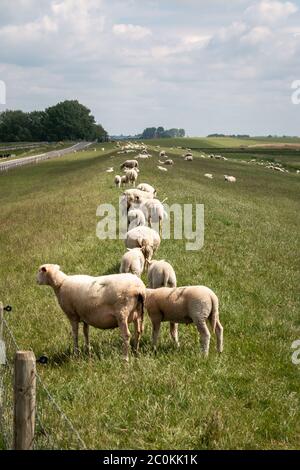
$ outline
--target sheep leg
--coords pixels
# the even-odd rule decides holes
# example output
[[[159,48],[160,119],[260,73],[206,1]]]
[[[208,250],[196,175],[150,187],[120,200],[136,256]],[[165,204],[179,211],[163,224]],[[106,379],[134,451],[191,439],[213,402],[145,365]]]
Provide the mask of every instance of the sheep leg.
[[[156,355],[157,349],[157,343],[159,335],[161,323],[160,321],[152,321],[152,346],[155,353]]]
[[[152,228],[152,219],[150,214],[148,217],[148,223],[150,228]]]
[[[206,358],[208,356],[210,340],[210,333],[205,321],[200,320],[196,322],[196,324],[197,328],[200,335],[200,340],[201,350]]]
[[[90,348],[89,331],[89,326],[88,324],[84,322],[83,325],[83,330],[85,341],[85,350],[87,354],[90,354]]]
[[[77,321],[72,321],[71,324],[73,337],[74,351],[75,356],[78,356],[79,352],[78,340],[78,336],[79,322]]]
[[[217,346],[217,350],[220,354],[223,350],[223,328],[221,324],[218,319],[216,324],[216,328]]]
[[[122,318],[118,321],[121,334],[123,341],[123,355],[126,362],[129,362],[129,356],[130,340],[131,334],[128,327],[127,318]]]
[[[179,347],[178,330],[178,323],[170,322],[170,333],[171,337],[174,341],[177,347]]]
[[[139,348],[140,339],[142,334],[143,328],[143,323],[141,319],[139,318],[137,318],[134,322],[135,335],[134,342],[134,350],[136,354],[138,354]]]
[[[162,220],[163,219],[159,218],[159,234],[161,238],[162,236]]]

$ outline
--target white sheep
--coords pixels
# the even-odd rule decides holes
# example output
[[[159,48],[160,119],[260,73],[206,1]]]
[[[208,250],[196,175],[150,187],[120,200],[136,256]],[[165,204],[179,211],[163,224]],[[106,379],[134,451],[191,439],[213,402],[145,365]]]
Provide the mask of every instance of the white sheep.
[[[77,275],[69,276],[62,272],[58,265],[44,264],[38,269],[37,282],[41,285],[50,285],[56,294],[59,304],[71,323],[74,343],[74,352],[78,355],[78,334],[79,322],[83,322],[83,329],[86,348],[89,352],[89,325],[102,329],[111,329],[119,326],[123,340],[123,352],[125,360],[129,360],[129,348],[131,335],[128,328],[128,323],[134,322],[135,330],[135,350],[138,350],[143,324],[143,308],[145,297],[145,286],[139,278],[131,274],[118,274],[96,277],[84,275]]]
[[[148,287],[152,289],[156,289],[161,287],[165,287],[176,288],[177,284],[176,274],[172,266],[167,262],[163,260],[153,260],[148,263],[149,267],[148,274]],[[178,323],[171,321],[169,326],[171,338],[173,339],[177,347],[179,347],[178,330]]]
[[[115,186],[119,188],[120,188],[122,179],[121,180],[121,176],[117,175],[116,175],[114,179]]]
[[[153,196],[155,196],[157,192],[156,192],[155,188],[150,185],[146,183],[140,183],[137,187],[139,190],[153,194]]]
[[[174,161],[171,159],[169,159],[165,161],[164,164],[167,165],[174,165]]]
[[[138,248],[129,249],[122,257],[120,269],[120,273],[132,273],[140,278],[144,270],[145,264],[152,255],[153,251],[146,244],[144,247]]]
[[[126,175],[129,183],[131,183],[135,188],[135,184],[138,177],[138,172],[134,169],[130,169],[126,170]]]
[[[210,333],[206,323],[209,320],[212,330],[216,334],[217,340],[217,349],[220,354],[223,349],[223,328],[219,320],[218,298],[212,290],[204,286],[187,286],[185,287],[173,288],[163,287],[156,289],[146,289],[146,297],[145,306],[152,323],[152,343],[155,351],[156,350],[160,327],[162,321],[190,324],[191,323],[195,324],[200,335],[200,341],[202,351],[206,357],[209,351]]]
[[[140,226],[134,228],[127,232],[126,237],[124,241],[127,248],[143,247],[144,246],[150,247],[153,249],[153,253],[155,253],[159,247],[161,242],[161,239],[158,233],[154,230],[148,227],[144,226]],[[153,256],[149,256],[149,262]]]
[[[232,176],[224,175],[225,182],[226,181],[231,183],[235,183],[236,181],[236,177]]]
[[[184,159],[186,161],[193,161],[193,156],[191,155],[186,155]]]
[[[113,167],[109,167],[106,171],[108,173],[112,173],[114,171]]]
[[[121,178],[121,185],[123,186],[128,183],[128,176],[126,175],[122,175]]]
[[[163,150],[161,151],[160,151],[159,155],[160,159],[161,157],[165,157],[166,156],[166,152]]]
[[[146,225],[146,221],[145,216],[142,210],[138,209],[130,209],[128,212],[127,217],[128,215],[128,221],[129,225],[128,230],[130,230],[133,228],[140,226],[144,226]]]
[[[152,227],[152,223],[159,223],[159,233],[161,237],[162,231],[162,224],[163,220],[167,218],[167,214],[162,203],[157,199],[147,199],[143,197],[136,196],[133,206],[139,208],[143,212],[146,219],[150,227]]]
[[[208,173],[207,172],[204,176],[210,179],[213,179],[213,175]]]
[[[157,168],[161,171],[167,172],[168,170],[165,168],[161,166],[157,166]]]

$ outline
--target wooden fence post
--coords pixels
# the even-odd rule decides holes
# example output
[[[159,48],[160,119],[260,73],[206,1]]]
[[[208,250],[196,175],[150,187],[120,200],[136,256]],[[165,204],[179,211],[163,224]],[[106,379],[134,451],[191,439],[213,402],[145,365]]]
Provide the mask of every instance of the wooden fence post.
[[[14,371],[14,450],[29,450],[33,449],[35,425],[36,395],[36,359],[34,353],[31,351],[17,351],[15,356]]]

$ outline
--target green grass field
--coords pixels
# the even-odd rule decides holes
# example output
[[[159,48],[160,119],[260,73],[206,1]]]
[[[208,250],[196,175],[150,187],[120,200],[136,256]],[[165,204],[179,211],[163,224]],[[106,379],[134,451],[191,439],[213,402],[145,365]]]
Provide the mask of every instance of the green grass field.
[[[291,362],[291,343],[300,337],[299,295],[299,174],[279,174],[258,166],[243,164],[237,160],[223,161],[195,158],[193,162],[184,162],[177,151],[168,153],[176,163],[164,174],[156,168],[158,158],[153,149],[157,142],[151,142],[153,159],[140,160],[140,182],[145,181],[155,186],[161,200],[168,196],[168,203],[200,203],[205,205],[205,241],[203,249],[197,252],[185,252],[185,241],[164,239],[156,257],[171,262],[177,273],[178,285],[201,284],[211,287],[220,298],[220,319],[224,327],[224,353],[218,357],[212,337],[209,359],[204,360],[200,354],[198,333],[192,325],[179,327],[181,347],[176,351],[169,337],[167,324],[163,325],[157,357],[152,354],[150,341],[151,327],[147,318],[139,358],[133,356],[128,367],[121,361],[121,339],[118,331],[91,330],[93,353],[89,360],[84,354],[76,360],[70,352],[72,343],[68,321],[58,306],[52,289],[36,285],[36,272],[41,263],[58,263],[66,273],[85,273],[96,275],[118,272],[121,257],[124,252],[123,242],[118,240],[100,241],[96,236],[96,209],[101,202],[117,203],[120,191],[113,187],[113,174],[104,172],[109,166],[117,169],[126,156],[117,154],[112,144],[99,144],[97,152],[88,151],[0,174],[0,244],[1,248],[0,279],[0,300],[13,306],[13,311],[7,318],[21,348],[32,348],[37,357],[45,353],[50,359],[47,366],[38,365],[38,370],[48,388],[81,435],[89,448],[111,449],[297,449],[300,444],[300,367]],[[38,406],[44,422],[60,448],[72,448],[72,441],[44,395],[38,391]],[[237,178],[237,184],[224,183],[223,174],[234,174]],[[43,438],[37,427],[37,440],[43,448]],[[214,173],[214,180],[205,179],[204,173]],[[186,139],[184,146],[193,148],[193,141]],[[170,146],[179,146],[177,138]]]

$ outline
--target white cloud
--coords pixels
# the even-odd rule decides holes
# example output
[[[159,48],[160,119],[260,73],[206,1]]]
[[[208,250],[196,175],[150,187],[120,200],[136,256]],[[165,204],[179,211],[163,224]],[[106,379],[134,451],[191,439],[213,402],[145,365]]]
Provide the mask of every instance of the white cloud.
[[[247,8],[245,13],[245,17],[247,17],[255,22],[274,23],[282,21],[287,19],[291,15],[297,12],[298,10],[297,6],[293,3],[289,1],[283,2],[276,0],[263,0]]]
[[[152,34],[150,29],[139,25],[127,24],[114,24],[112,30],[115,35],[125,37],[134,40],[139,40],[151,35]]]

